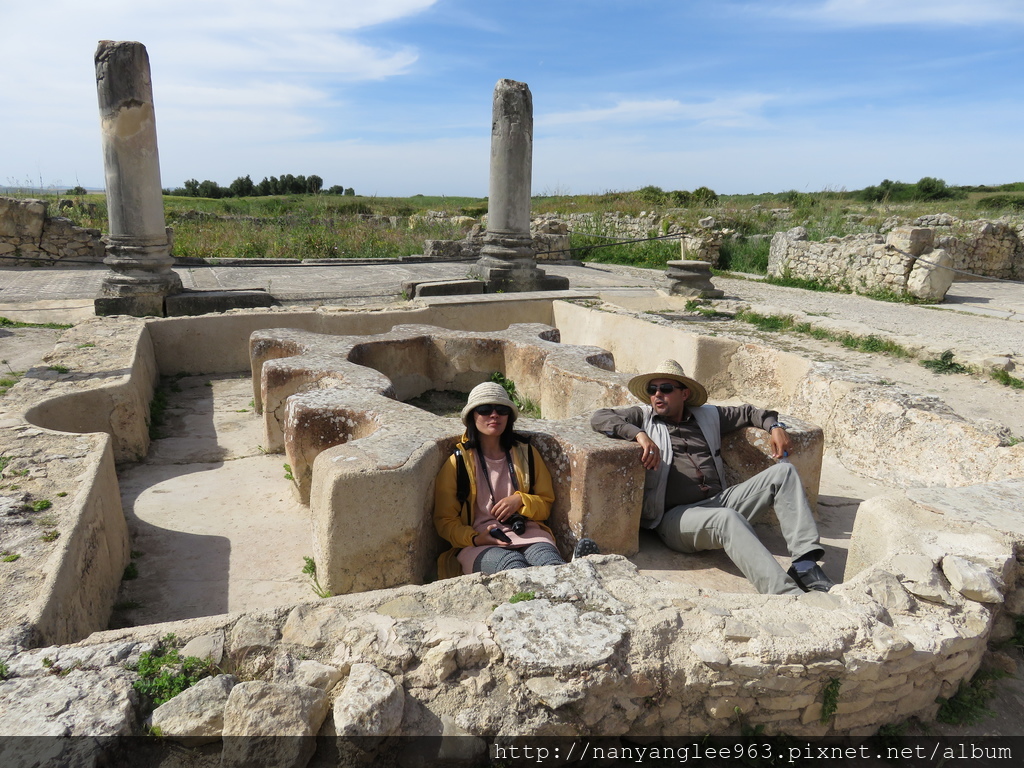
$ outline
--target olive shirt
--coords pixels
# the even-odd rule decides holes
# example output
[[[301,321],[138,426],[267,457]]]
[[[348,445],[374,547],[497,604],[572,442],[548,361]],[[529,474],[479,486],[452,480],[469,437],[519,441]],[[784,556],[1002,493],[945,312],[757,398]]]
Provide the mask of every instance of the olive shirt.
[[[654,415],[668,427],[673,453],[665,494],[665,510],[681,505],[693,504],[720,493],[725,487],[724,478],[719,478],[710,449],[693,415],[686,408],[682,421],[678,424]],[[601,409],[592,414],[591,428],[612,437],[633,441],[642,430],[643,412],[640,406]],[[751,426],[767,429],[778,421],[777,411],[759,409],[749,405],[737,406],[715,406],[719,411],[722,435],[744,427]],[[708,490],[701,490],[701,476]]]

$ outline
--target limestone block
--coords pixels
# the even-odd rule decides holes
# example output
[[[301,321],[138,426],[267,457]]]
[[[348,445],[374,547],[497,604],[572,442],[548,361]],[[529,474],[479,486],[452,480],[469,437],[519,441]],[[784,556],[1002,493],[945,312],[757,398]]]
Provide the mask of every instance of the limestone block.
[[[696,654],[699,659],[713,669],[723,669],[728,666],[730,662],[729,657],[722,649],[705,642],[691,644],[691,650]]]
[[[223,658],[225,639],[223,631],[213,633],[193,638],[179,651],[182,657],[194,657],[210,661],[215,665],[219,665]]]
[[[198,746],[221,739],[224,722],[224,713],[231,690],[239,680],[232,675],[226,674],[205,678],[155,709],[152,714],[150,724],[153,728],[158,728],[162,737],[177,741],[187,746]]]
[[[864,584],[868,593],[891,614],[898,614],[909,613],[915,609],[916,602],[907,591],[897,577],[887,571],[877,569],[870,572],[869,578],[865,580]]]
[[[924,254],[915,261],[907,281],[907,292],[917,298],[925,300],[941,301],[952,284],[956,274],[950,269],[953,265],[953,259],[947,252],[941,249],[934,249]]]
[[[97,672],[75,669],[65,675],[34,678],[17,678],[3,681],[0,685],[0,737],[17,736],[106,736],[131,735],[135,719],[134,705],[137,697],[131,686],[136,675],[123,669],[106,667]]]
[[[309,760],[316,748],[315,737],[327,714],[330,701],[324,691],[301,685],[283,685],[257,681],[238,683],[231,689],[224,713],[222,767],[251,768],[255,766],[291,766],[303,768]]]
[[[298,661],[292,665],[290,670],[279,675],[275,675],[275,682],[280,682],[317,688],[329,693],[344,676],[343,672],[336,667],[308,659]]]
[[[951,555],[943,558],[941,564],[943,572],[953,588],[969,599],[985,603],[1001,603],[1003,599],[1003,589],[999,582],[989,570],[981,564],[959,557]]]
[[[928,228],[900,227],[891,231],[886,237],[886,244],[910,256],[919,256],[927,250],[931,248],[934,240],[934,230]]]
[[[333,720],[336,733],[340,737],[384,737],[396,734],[401,726],[405,701],[404,691],[391,676],[370,664],[361,663],[354,665],[343,688],[334,701]]]
[[[41,237],[46,214],[47,205],[44,201],[35,199],[17,199],[5,197],[0,197],[0,237],[23,241],[38,241]]]
[[[279,636],[279,631],[274,627],[246,616],[242,616],[236,624],[231,635],[231,653],[239,657],[251,652],[267,650],[274,645]]]

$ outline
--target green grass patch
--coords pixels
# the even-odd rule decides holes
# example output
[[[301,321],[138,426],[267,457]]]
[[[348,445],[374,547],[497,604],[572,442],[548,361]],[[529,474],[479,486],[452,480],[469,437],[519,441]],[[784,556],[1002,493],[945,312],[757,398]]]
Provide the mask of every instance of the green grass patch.
[[[33,512],[42,512],[52,507],[52,502],[45,499],[40,499],[31,502],[25,506],[27,509]]]
[[[212,663],[195,657],[182,657],[175,646],[176,639],[173,634],[168,634],[160,640],[154,650],[142,653],[137,663],[129,668],[140,676],[133,684],[133,688],[143,697],[149,710],[166,702],[204,678],[216,674],[216,670]]]
[[[509,602],[513,604],[526,601],[534,600],[536,596],[535,592],[531,591],[521,591],[510,597]]]
[[[991,378],[1004,385],[1016,389],[1024,389],[1024,380],[1013,376],[1005,370],[999,369],[993,369],[990,373]]]
[[[8,563],[17,561],[20,557],[20,554],[12,553],[8,552],[0,553],[0,562]]]
[[[940,722],[952,725],[974,725],[995,714],[987,706],[987,702],[995,694],[993,682],[1007,676],[1005,672],[994,670],[986,670],[977,672],[969,683],[962,681],[956,693],[948,699],[940,697],[935,700],[940,706],[936,719]]]
[[[64,330],[73,327],[72,324],[50,323],[30,323],[13,321],[8,318],[0,316],[0,327],[13,328],[42,328],[60,330]]]
[[[500,372],[495,371],[490,377],[490,381],[500,384],[506,391],[509,397],[516,405],[520,413],[520,417],[538,418],[542,418],[541,413],[540,406],[531,399],[519,393],[513,380],[507,378]]]
[[[138,578],[139,574],[137,564],[132,560],[125,568],[123,572],[122,579],[123,581],[134,580]]]
[[[718,268],[722,270],[760,274],[767,274],[770,246],[770,240],[766,238],[751,240],[742,238],[736,240],[728,239],[724,240],[719,250],[719,257]]]
[[[60,537],[60,532],[56,530],[47,530],[39,537],[41,541],[46,542],[52,542]]]
[[[736,314],[736,319],[750,323],[762,331],[771,332],[792,332],[809,336],[816,339],[837,342],[850,349],[868,353],[879,353],[900,358],[908,358],[913,356],[911,352],[897,343],[872,334],[867,336],[858,336],[853,334],[833,332],[813,325],[808,322],[796,322],[791,316],[777,315],[764,315],[750,311],[744,311]]]

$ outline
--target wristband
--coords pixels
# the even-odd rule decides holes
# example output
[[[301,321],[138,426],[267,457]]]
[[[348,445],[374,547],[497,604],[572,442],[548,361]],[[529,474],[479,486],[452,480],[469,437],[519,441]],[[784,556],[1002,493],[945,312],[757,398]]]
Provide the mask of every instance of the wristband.
[[[777,422],[769,427],[766,433],[770,434],[774,428],[782,428],[785,430],[787,427],[787,425],[781,422]]]

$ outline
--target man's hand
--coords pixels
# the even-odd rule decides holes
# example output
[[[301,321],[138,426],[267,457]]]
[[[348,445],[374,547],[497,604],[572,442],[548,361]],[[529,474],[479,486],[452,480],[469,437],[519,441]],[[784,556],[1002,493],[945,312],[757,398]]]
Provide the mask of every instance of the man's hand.
[[[794,450],[789,436],[783,427],[775,427],[769,434],[769,439],[772,450],[772,457],[779,460],[792,454]]]
[[[640,460],[645,469],[652,470],[656,468],[660,461],[660,452],[657,446],[651,438],[644,432],[640,432],[636,436],[635,440],[643,449]]]
[[[492,515],[500,522],[503,522],[524,507],[524,501],[520,495],[516,493],[500,500],[494,504],[491,510]]]

